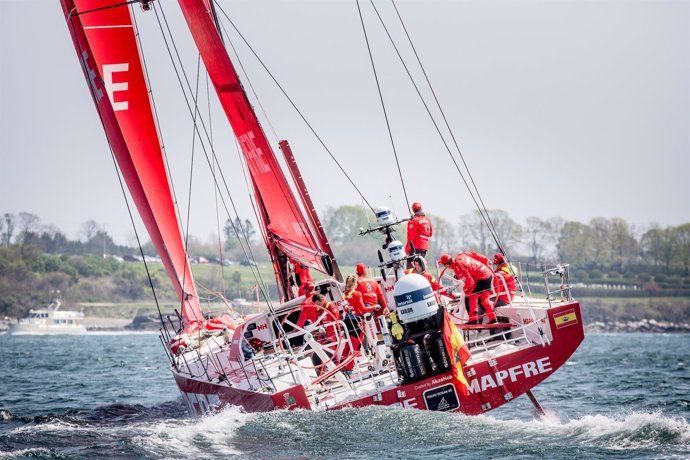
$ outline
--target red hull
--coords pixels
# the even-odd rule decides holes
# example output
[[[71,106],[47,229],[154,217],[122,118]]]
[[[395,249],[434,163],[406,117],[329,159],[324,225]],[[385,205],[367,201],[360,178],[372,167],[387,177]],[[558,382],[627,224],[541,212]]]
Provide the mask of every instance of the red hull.
[[[548,310],[548,328],[552,331],[552,341],[544,346],[535,345],[528,348],[506,352],[497,352],[495,358],[490,357],[466,366],[465,371],[470,388],[468,396],[463,396],[456,388],[450,373],[437,375],[426,379],[392,388],[327,408],[334,409],[375,405],[387,406],[392,405],[427,410],[458,411],[468,415],[476,415],[498,407],[516,398],[540,383],[560,368],[575,351],[584,339],[583,326],[579,304],[575,302]],[[284,408],[312,408],[303,387],[299,385],[284,391],[272,394],[256,392],[190,379],[175,373],[175,379],[191,411],[200,414],[230,405],[239,406],[249,412],[261,412]]]

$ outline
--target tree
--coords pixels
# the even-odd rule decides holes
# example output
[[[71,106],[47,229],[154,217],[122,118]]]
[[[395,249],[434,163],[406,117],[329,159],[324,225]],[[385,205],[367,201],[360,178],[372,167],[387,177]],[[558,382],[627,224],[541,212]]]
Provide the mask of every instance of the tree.
[[[2,234],[2,243],[6,246],[10,246],[14,232],[15,226],[15,219],[13,214],[9,213],[5,213],[3,217],[5,225],[5,229]]]
[[[611,224],[607,219],[600,217],[591,220],[589,226],[591,233],[591,239],[589,243],[591,246],[591,250],[589,254],[590,260],[590,265],[593,267],[602,268],[608,264],[612,258],[610,237],[611,231]]]
[[[85,242],[90,243],[100,230],[100,225],[94,220],[88,220],[82,224],[81,229],[81,234],[84,238]]]
[[[367,228],[369,224],[367,217],[369,213],[366,209],[360,206],[341,206],[337,208],[327,208],[322,221],[325,233],[328,235],[329,241],[333,244],[340,244],[351,240],[358,235],[360,228]]]
[[[483,214],[476,210],[472,213],[462,217],[459,232],[464,250],[474,250],[484,254],[490,254],[497,250],[496,243],[487,223],[484,219]],[[522,232],[522,227],[518,224],[503,210],[489,210],[488,214],[491,225],[492,224],[496,234],[505,246],[509,248],[520,243]]]
[[[640,246],[634,235],[631,227],[626,221],[620,218],[613,218],[610,222],[610,237],[612,260],[611,265],[616,265],[621,273],[625,270],[628,265],[633,262],[634,259],[638,257],[640,250]]]
[[[31,213],[25,212],[20,212],[18,216],[18,228],[19,232],[17,236],[18,241],[17,242],[22,245],[27,243],[30,238],[30,234],[36,235],[40,229],[40,218],[36,215]]]
[[[429,256],[434,255],[438,255],[442,253],[449,253],[457,249],[455,246],[457,244],[455,232],[451,223],[440,217],[427,214],[432,222],[433,228],[433,234],[430,240],[429,252]]]
[[[369,264],[377,263],[376,254],[383,241],[382,234],[374,233],[364,236],[359,235],[360,229],[369,227],[369,222],[373,222],[373,216],[370,215],[368,210],[360,206],[342,206],[327,209],[322,220],[325,232],[328,237],[337,260],[341,264],[351,264],[362,262]],[[402,234],[401,229],[397,229],[397,234],[393,237],[403,241],[406,235]]]
[[[244,222],[244,230],[246,237],[249,242],[253,242],[256,232],[252,223],[248,218]]]
[[[670,268],[674,260],[678,255],[677,249],[679,245],[678,236],[673,227],[667,227],[661,231],[661,256],[665,266],[665,271],[667,275],[670,274]]]
[[[658,223],[653,223],[648,231],[643,234],[640,244],[641,246],[643,259],[649,264],[656,266],[660,265],[662,261],[663,243],[663,232]]]
[[[689,276],[690,274],[689,270],[690,260],[690,222],[682,225],[675,228],[676,236],[678,242],[679,252],[679,257],[683,265],[684,269],[684,275]]]
[[[550,225],[548,221],[545,221],[537,217],[528,217],[526,220],[526,224],[524,234],[524,244],[533,263],[537,263],[542,260],[546,251],[546,247],[550,233]]]
[[[558,242],[558,255],[561,260],[566,261],[573,265],[579,265],[585,268],[591,268],[594,260],[593,254],[594,248],[593,240],[594,234],[589,226],[578,222],[570,221],[563,224]]]

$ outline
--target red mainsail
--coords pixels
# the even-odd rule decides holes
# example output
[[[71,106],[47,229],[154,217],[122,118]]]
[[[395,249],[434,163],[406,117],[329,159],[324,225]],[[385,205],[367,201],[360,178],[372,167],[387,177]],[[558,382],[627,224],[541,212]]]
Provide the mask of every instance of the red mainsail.
[[[274,257],[284,255],[303,264],[324,272],[332,271],[324,257],[328,252],[318,244],[302,212],[262,129],[224,46],[208,7],[208,3],[203,0],[179,0],[180,6],[222,106],[238,140],[250,173],[257,197],[257,201],[262,211],[261,216],[268,235],[267,247]]]
[[[173,202],[171,190],[142,66],[129,8],[119,0],[60,0],[77,53],[117,163],[152,241],[158,252],[182,303],[182,312],[186,331],[194,329],[203,318]]]

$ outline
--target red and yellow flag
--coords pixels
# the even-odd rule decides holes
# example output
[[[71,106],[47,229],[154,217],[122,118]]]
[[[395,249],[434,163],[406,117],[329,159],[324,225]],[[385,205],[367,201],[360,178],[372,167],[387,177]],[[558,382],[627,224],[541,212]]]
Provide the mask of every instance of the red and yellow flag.
[[[471,355],[469,349],[465,343],[462,335],[458,330],[446,310],[444,313],[444,319],[443,336],[445,345],[451,359],[451,369],[456,385],[464,396],[468,396],[469,392],[469,385],[465,376],[463,368],[464,365]]]

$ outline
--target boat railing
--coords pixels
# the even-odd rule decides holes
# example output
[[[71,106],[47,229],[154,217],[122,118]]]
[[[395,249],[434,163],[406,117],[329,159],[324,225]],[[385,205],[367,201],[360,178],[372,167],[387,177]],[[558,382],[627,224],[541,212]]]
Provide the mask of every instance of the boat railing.
[[[571,291],[569,283],[569,264],[559,264],[554,267],[547,267],[546,265],[542,265],[542,273],[544,282],[546,297],[550,306],[552,301],[559,298],[562,300],[569,301],[573,300],[571,295]],[[555,278],[558,280],[557,287],[552,289],[552,279]]]
[[[469,330],[465,330],[466,339],[466,343],[471,351],[473,356],[483,352],[488,353],[495,350],[501,345],[505,345],[518,346],[524,344],[529,344],[543,346],[550,344],[550,340],[542,333],[540,325],[536,321],[528,324],[518,325],[499,329],[498,332],[494,332],[487,335],[481,335],[474,339],[467,338]]]
[[[331,321],[323,321],[323,315],[314,324],[301,327],[286,319],[285,324],[293,328],[290,332],[277,336],[271,344],[275,352],[284,354],[289,363],[296,367],[301,377],[300,382],[308,388],[312,387],[320,374],[333,370],[342,361],[347,350],[354,351],[353,344],[347,327],[343,320]],[[315,355],[321,362],[312,366],[303,363],[307,358],[311,360]],[[317,375],[315,380],[305,370],[314,370]]]

